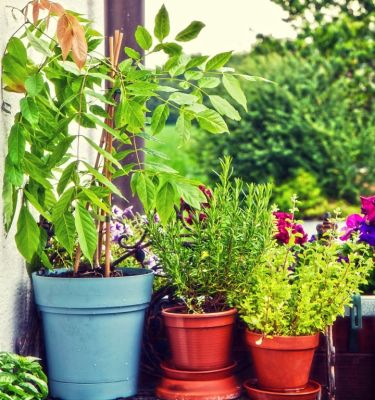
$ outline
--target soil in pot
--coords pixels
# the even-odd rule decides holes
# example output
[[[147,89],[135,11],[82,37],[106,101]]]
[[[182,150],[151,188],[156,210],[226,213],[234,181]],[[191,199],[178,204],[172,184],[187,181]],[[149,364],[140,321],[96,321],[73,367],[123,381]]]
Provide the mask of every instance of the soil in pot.
[[[233,329],[237,312],[234,308],[227,311],[202,314],[189,314],[183,313],[183,307],[172,307],[162,311],[163,318],[169,341],[172,358],[169,363],[177,369],[198,371],[201,370],[215,370],[227,367],[232,363],[231,349],[233,333]]]
[[[246,341],[251,353],[258,382],[259,388],[272,391],[294,391],[304,389],[308,383],[312,363],[315,351],[319,343],[319,334],[308,336],[275,336],[271,338],[264,337],[260,334],[248,331],[246,333]]]

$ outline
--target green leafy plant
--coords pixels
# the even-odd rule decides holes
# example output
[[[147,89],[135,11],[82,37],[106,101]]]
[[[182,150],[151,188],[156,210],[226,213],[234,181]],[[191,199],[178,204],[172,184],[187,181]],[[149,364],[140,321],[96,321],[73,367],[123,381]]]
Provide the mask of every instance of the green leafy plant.
[[[161,162],[143,164],[140,154],[152,150],[136,148],[135,137],[151,140],[163,130],[172,108],[178,112],[176,131],[187,138],[194,123],[214,134],[228,132],[228,127],[223,117],[238,119],[238,114],[229,102],[211,94],[209,89],[222,83],[234,101],[246,110],[246,100],[240,87],[238,77],[223,68],[231,57],[231,52],[222,53],[210,58],[206,56],[189,56],[183,53],[182,44],[196,37],[205,25],[195,21],[176,36],[175,40],[168,41],[170,21],[164,5],[156,16],[154,32],[156,39],[141,25],[136,29],[135,36],[138,46],[147,53],[165,52],[168,60],[160,67],[151,70],[144,67],[144,59],[139,52],[126,46],[124,50],[129,58],[118,63],[123,37],[118,31],[109,39],[110,59],[100,55],[95,49],[103,40],[86,19],[48,0],[35,0],[20,11],[24,22],[8,42],[2,62],[2,75],[6,90],[21,93],[20,106],[9,135],[3,187],[4,221],[7,233],[16,218],[17,222],[16,245],[27,262],[51,268],[52,264],[45,253],[47,234],[41,225],[50,224],[56,241],[69,253],[74,262],[74,274],[84,262],[97,267],[105,262],[105,276],[110,275],[110,223],[112,195],[123,196],[111,180],[132,173],[132,189],[142,202],[146,211],[156,209],[163,223],[168,221],[181,195],[187,192],[191,198],[201,198],[196,182],[186,179]],[[98,155],[94,163],[89,162],[81,151],[84,142]],[[57,17],[57,32],[51,32],[49,20]],[[123,161],[131,152],[137,162],[125,165]],[[112,141],[127,146],[125,150],[117,151]],[[205,98],[212,99],[212,108],[203,104]],[[42,216],[42,222],[34,219],[34,211]],[[94,138],[87,134],[86,128],[94,129]],[[148,124],[151,129],[151,135],[143,131]],[[106,244],[105,261],[102,252],[102,244]],[[30,4],[32,8],[32,22],[28,17]],[[148,105],[151,100],[156,107],[150,110]]]
[[[359,286],[364,283],[369,272],[373,267],[372,262],[366,256],[368,244],[351,241],[344,244],[339,241],[336,221],[331,221],[331,227],[320,239],[309,242],[301,241],[302,233],[295,229],[294,210],[291,214],[282,213],[275,214],[279,217],[283,214],[284,219],[278,222],[278,234],[279,242],[275,239],[262,255],[254,268],[248,282],[248,291],[242,296],[238,293],[236,305],[244,321],[250,329],[268,336],[289,336],[310,335],[323,331],[336,320],[337,316],[344,314],[344,307],[351,304],[352,295],[358,292]]]
[[[48,392],[47,378],[38,362],[38,359],[33,357],[23,357],[15,354],[2,352],[0,355],[0,399],[3,400],[42,400],[47,398]]]
[[[177,211],[178,219],[173,219],[164,227],[150,219],[149,235],[152,241],[153,252],[157,255],[170,282],[175,288],[177,296],[183,301],[189,312],[196,313],[220,311],[231,305],[234,299],[228,296],[235,281],[239,292],[247,292],[244,277],[250,274],[259,257],[272,239],[272,219],[269,203],[271,192],[269,185],[244,185],[241,180],[231,181],[232,173],[230,159],[226,158],[222,163],[222,171],[219,176],[219,182],[212,191],[204,187],[200,187],[206,198],[199,212],[199,205],[187,198],[181,199],[181,206]]]

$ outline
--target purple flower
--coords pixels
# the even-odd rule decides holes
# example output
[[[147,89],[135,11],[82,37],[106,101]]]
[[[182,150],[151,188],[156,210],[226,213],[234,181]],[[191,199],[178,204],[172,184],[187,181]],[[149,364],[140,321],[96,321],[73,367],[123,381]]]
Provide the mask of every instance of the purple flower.
[[[366,242],[367,243],[371,246],[375,246],[375,226],[364,223],[363,223],[360,228],[360,241]]]
[[[371,224],[375,223],[375,196],[366,197],[362,196],[361,197],[361,210],[362,212],[365,216],[366,221]]]
[[[128,207],[123,210],[123,215],[122,213],[123,218],[132,218],[134,215],[133,210],[133,206],[130,206]]]
[[[111,234],[113,241],[117,241],[120,237],[120,236],[124,235],[125,231],[125,226],[121,223],[117,221],[112,221],[110,226]]]
[[[344,234],[340,237],[340,239],[345,241],[349,239],[351,237],[352,233],[359,230],[361,226],[365,223],[365,221],[364,217],[358,214],[352,214],[348,216],[346,222],[346,226],[342,229],[344,230]]]
[[[295,235],[295,243],[302,245],[307,241],[308,237],[303,228],[301,224],[296,224],[293,219],[293,214],[284,212],[275,212],[273,213],[276,218],[276,220],[278,231],[275,237],[280,243],[288,244],[290,240],[290,232]]]
[[[159,223],[160,222],[160,218],[157,212],[156,214],[155,212],[154,217],[154,221],[155,223]]]
[[[113,207],[112,205],[112,213],[117,217],[121,217],[123,213],[123,210],[118,207],[119,206],[114,205]]]

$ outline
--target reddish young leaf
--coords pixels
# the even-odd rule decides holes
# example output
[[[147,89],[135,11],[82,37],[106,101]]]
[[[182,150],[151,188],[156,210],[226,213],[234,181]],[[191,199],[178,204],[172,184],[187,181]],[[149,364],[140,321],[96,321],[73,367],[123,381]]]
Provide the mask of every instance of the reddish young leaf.
[[[69,53],[72,48],[73,36],[73,28],[71,22],[70,24],[69,15],[64,14],[58,19],[57,28],[57,33],[56,31],[58,41],[61,47],[63,60],[67,60],[66,59]]]
[[[60,17],[65,13],[65,10],[63,6],[57,3],[53,2],[51,3],[50,4],[50,13],[54,14]]]
[[[41,0],[40,3],[40,7],[43,9],[48,9],[50,8],[50,4],[51,4],[49,0]]]
[[[39,15],[39,10],[40,8],[38,0],[34,0],[32,4],[32,11],[33,21],[34,25],[36,25],[38,21]]]
[[[85,36],[84,28],[80,25],[78,19],[75,17],[70,15],[68,17],[73,29],[72,52],[72,56],[75,63],[80,69],[84,66],[86,61],[88,48]]]

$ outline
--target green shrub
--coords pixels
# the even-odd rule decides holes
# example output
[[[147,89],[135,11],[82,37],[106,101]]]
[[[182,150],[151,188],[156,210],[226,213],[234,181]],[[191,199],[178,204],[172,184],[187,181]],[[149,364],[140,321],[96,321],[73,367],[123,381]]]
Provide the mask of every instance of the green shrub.
[[[281,41],[264,37],[251,53],[238,56],[232,61],[239,72],[260,76],[272,80],[275,84],[248,82],[246,89],[250,112],[243,113],[241,122],[230,122],[231,134],[208,139],[204,134],[198,144],[207,173],[217,168],[219,157],[227,154],[232,156],[236,173],[247,181],[264,182],[272,177],[277,185],[285,183],[295,176],[297,170],[301,169],[315,176],[319,187],[325,197],[355,202],[359,193],[366,193],[375,183],[375,137],[373,128],[375,121],[373,106],[374,88],[370,83],[373,78],[373,68],[370,54],[374,53],[374,42],[370,40],[369,30],[365,22],[352,21],[345,17],[309,33],[309,40],[300,37],[294,41]]]
[[[47,378],[36,358],[32,357],[24,357],[14,354],[2,352],[0,355],[0,400],[42,400],[47,398],[48,394]]]

